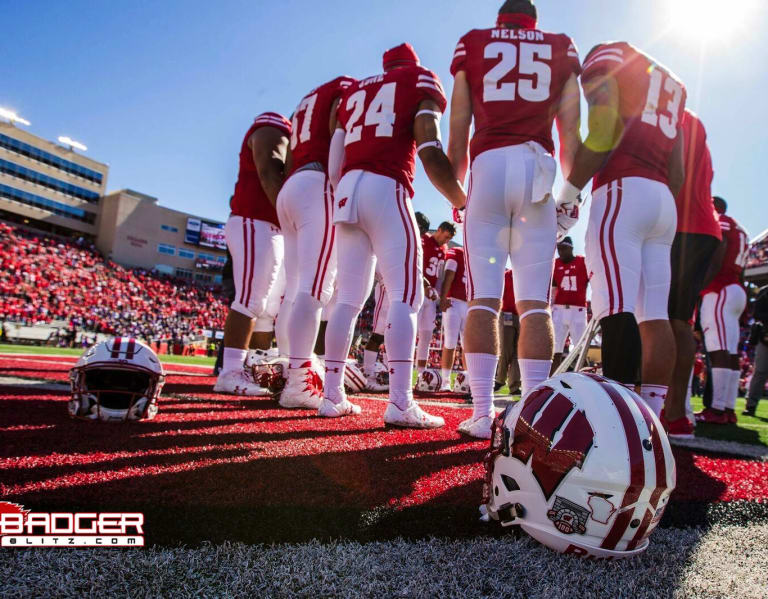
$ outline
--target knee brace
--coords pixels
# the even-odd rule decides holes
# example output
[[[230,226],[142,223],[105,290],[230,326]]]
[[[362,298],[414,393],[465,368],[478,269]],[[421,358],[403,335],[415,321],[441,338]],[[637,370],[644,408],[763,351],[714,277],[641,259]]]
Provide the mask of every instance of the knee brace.
[[[622,312],[602,319],[600,323],[602,335],[602,360],[604,376],[624,384],[634,384],[640,380],[640,370],[642,355],[641,339],[637,322],[633,314],[628,312]]]

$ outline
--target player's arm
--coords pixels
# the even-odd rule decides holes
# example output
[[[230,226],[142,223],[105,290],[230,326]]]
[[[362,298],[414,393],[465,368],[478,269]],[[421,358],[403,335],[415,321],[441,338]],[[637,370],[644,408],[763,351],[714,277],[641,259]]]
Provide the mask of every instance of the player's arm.
[[[447,261],[440,293],[440,306],[441,312],[449,308],[451,304],[450,300],[447,296],[452,286],[457,270],[449,268],[449,263],[453,261]]]
[[[580,88],[576,74],[572,73],[566,83],[560,98],[556,116],[556,121],[560,145],[560,161],[562,172],[566,178],[570,173],[577,153],[581,145],[580,124]]]
[[[465,71],[458,71],[455,76],[454,84],[451,101],[451,109],[448,150],[449,159],[459,180],[465,181],[469,163],[469,146],[470,132],[473,114],[471,92]]]
[[[253,160],[257,170],[262,187],[272,205],[276,204],[277,196],[284,181],[286,157],[289,145],[289,139],[285,132],[275,127],[265,126],[257,129],[250,137],[248,143],[252,153]]]
[[[328,176],[333,189],[336,189],[341,178],[343,165],[345,158],[345,130],[339,122],[336,127],[332,135],[330,146],[328,164]]]
[[[705,275],[704,287],[708,286],[720,271],[728,248],[728,241],[727,236],[723,235],[722,241],[713,254],[710,261],[706,276]]]
[[[674,197],[677,197],[684,184],[685,177],[684,154],[684,132],[680,126],[673,150],[670,156],[668,165],[669,181],[669,187]]]
[[[451,163],[441,147],[439,126],[440,108],[436,101],[428,99],[422,101],[419,105],[414,123],[414,135],[419,157],[431,182],[442,195],[448,199],[453,206],[460,209],[466,205],[466,195],[462,186],[457,178]]]

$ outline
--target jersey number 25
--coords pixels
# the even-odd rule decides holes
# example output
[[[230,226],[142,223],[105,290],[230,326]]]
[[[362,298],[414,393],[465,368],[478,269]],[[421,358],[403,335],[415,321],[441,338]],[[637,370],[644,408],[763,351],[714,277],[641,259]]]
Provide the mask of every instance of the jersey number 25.
[[[505,42],[491,42],[484,48],[484,58],[489,59],[500,58],[500,60],[484,77],[483,102],[502,101],[514,101],[517,96],[529,102],[542,102],[549,99],[552,75],[550,65],[543,60],[552,60],[552,46],[548,44],[540,44],[521,42],[519,48],[516,44]],[[498,83],[516,67],[518,68],[518,81]]]

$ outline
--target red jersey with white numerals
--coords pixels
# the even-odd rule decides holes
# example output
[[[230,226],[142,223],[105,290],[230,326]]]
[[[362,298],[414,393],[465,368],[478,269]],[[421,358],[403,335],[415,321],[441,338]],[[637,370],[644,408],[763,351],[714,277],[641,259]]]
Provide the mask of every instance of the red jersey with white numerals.
[[[475,130],[470,147],[471,159],[487,150],[534,141],[553,154],[552,126],[564,85],[572,74],[580,74],[580,64],[576,46],[568,36],[531,29],[509,29],[503,28],[475,29],[464,35],[457,44],[451,67],[452,76],[464,70],[471,92]]]
[[[368,171],[395,179],[413,195],[412,185],[415,171],[415,142],[413,132],[414,119],[422,101],[431,100],[436,102],[441,112],[445,111],[447,101],[438,76],[428,69],[415,65],[399,68],[355,82],[344,91],[338,110],[338,121],[345,129],[345,159],[342,174],[357,169]]]
[[[555,288],[554,304],[582,307],[586,306],[587,285],[589,281],[589,277],[584,256],[575,256],[570,262],[566,263],[559,257],[555,261],[553,276],[553,286]]]
[[[427,233],[422,235],[423,265],[423,275],[432,287],[436,287],[439,276],[445,262],[446,252],[446,245],[438,245],[433,236]]]
[[[327,172],[327,167],[331,137],[329,126],[332,110],[336,101],[342,94],[345,89],[355,82],[353,78],[345,76],[341,76],[314,89],[303,98],[293,113],[292,122],[292,132],[290,145],[292,156],[291,174],[308,163],[317,162],[321,163]]]
[[[516,306],[513,281],[513,275],[511,269],[506,269],[504,279],[504,289],[502,299],[502,312],[509,312],[514,314],[518,314]]]
[[[456,247],[449,250],[446,256],[446,270],[451,270],[455,272],[451,287],[448,292],[447,297],[459,300],[467,301],[466,284],[465,258],[464,249],[460,247]]]
[[[262,187],[257,168],[253,159],[253,154],[248,142],[252,134],[261,127],[275,127],[289,137],[291,133],[291,124],[284,116],[271,112],[267,112],[258,116],[247,132],[242,143],[239,158],[239,172],[232,201],[230,205],[232,215],[265,221],[279,227],[279,223],[276,211]]]
[[[619,91],[619,113],[624,129],[615,134],[620,137],[619,145],[611,153],[602,169],[596,174],[593,184],[595,189],[612,181],[625,177],[641,177],[669,184],[669,162],[681,124],[687,96],[685,86],[671,71],[626,42],[615,42],[600,46],[587,57],[582,76],[582,84],[587,95],[592,87],[598,86],[610,77],[615,78]]]
[[[727,243],[726,251],[719,272],[708,286],[702,293],[717,292],[732,284],[741,284],[741,277],[746,264],[749,247],[747,232],[732,218],[724,214],[719,216],[719,220],[723,238]]]
[[[683,116],[682,127],[684,134],[684,154],[685,180],[682,188],[676,199],[678,219],[677,232],[709,235],[721,239],[721,234],[718,217],[712,201],[711,186],[714,176],[710,151],[707,142],[707,134],[702,122],[692,111],[686,109]]]

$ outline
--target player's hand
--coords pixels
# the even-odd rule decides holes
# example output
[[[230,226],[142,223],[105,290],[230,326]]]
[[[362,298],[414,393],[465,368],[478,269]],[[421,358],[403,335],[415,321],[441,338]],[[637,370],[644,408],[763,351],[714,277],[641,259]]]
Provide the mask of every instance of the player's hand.
[[[440,308],[441,312],[444,312],[452,306],[452,303],[450,299],[445,297],[441,297],[440,300]]]
[[[573,185],[567,181],[558,195],[556,202],[557,224],[557,242],[561,241],[568,233],[569,230],[577,223],[579,218],[580,206],[582,202],[580,191]]]
[[[426,297],[430,300],[435,300],[438,298],[438,294],[435,289],[431,286],[427,286],[426,291]]]
[[[463,224],[465,216],[465,208],[458,209],[454,207],[452,211],[453,221],[457,224]]]

